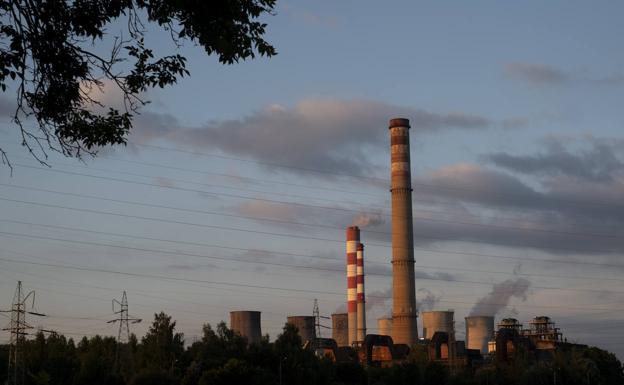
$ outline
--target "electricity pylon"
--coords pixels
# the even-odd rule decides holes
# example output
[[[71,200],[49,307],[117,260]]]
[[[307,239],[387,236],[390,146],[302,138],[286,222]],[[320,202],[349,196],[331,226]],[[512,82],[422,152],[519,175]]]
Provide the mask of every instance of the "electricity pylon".
[[[130,317],[128,311],[129,308],[127,299],[126,290],[123,293],[121,302],[115,299],[112,300],[112,309],[114,314],[118,315],[118,318],[109,321],[106,323],[119,323],[115,360],[115,369],[120,370],[121,349],[125,347],[128,351],[128,355],[126,358],[128,364],[132,363],[132,350],[130,346],[128,346],[130,337],[129,323],[135,324],[140,323],[142,319]]]
[[[24,342],[27,335],[29,335],[28,330],[33,329],[31,325],[26,322],[26,314],[37,316],[45,316],[45,314],[39,313],[32,311],[27,311],[27,301],[31,299],[31,309],[34,309],[35,299],[35,292],[31,291],[24,296],[22,288],[22,282],[18,281],[12,304],[11,310],[0,310],[0,312],[11,313],[11,319],[9,327],[4,328],[1,330],[10,331],[9,356],[7,385],[23,385],[26,371],[24,357]]]

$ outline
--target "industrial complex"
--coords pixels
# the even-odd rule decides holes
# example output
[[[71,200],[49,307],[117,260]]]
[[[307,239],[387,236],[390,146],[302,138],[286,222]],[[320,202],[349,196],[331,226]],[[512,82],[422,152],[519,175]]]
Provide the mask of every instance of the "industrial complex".
[[[387,366],[405,361],[411,350],[418,349],[425,352],[430,361],[435,361],[454,366],[460,365],[467,366],[477,365],[493,355],[502,360],[509,360],[519,349],[537,360],[549,360],[557,349],[566,349],[576,346],[566,341],[553,321],[548,316],[538,316],[532,319],[527,329],[514,318],[504,318],[497,323],[493,314],[478,314],[465,317],[465,340],[456,339],[455,315],[453,310],[423,311],[420,315],[421,334],[419,338],[415,280],[415,262],[413,248],[412,197],[410,154],[409,119],[396,118],[389,121],[391,163],[392,239],[392,307],[391,316],[377,319],[377,334],[367,334],[366,316],[364,247],[359,226],[346,227],[346,313],[331,314],[331,338],[321,338],[318,315],[287,316],[287,323],[294,325],[298,330],[304,346],[315,350],[318,355],[328,356],[337,361],[358,361],[363,364]],[[261,339],[260,311],[233,311],[231,315],[230,327],[253,343]]]

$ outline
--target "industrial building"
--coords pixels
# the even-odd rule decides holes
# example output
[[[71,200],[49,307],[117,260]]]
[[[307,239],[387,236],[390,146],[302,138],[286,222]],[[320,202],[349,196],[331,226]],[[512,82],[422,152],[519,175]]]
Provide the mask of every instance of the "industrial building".
[[[335,313],[331,315],[332,323],[332,339],[334,339],[338,347],[349,346],[348,339],[348,313]]]
[[[230,314],[230,328],[235,332],[246,338],[249,343],[260,343],[262,335],[261,328],[261,311],[232,311]]]
[[[316,340],[316,320],[314,316],[288,316],[287,319],[287,323],[292,325],[296,327],[301,338],[303,344],[312,341],[312,342]]]
[[[488,354],[488,344],[494,337],[494,316],[469,316],[465,318],[466,335],[465,333],[466,343],[466,348],[478,350],[483,354]]]
[[[423,311],[420,315],[422,322],[422,339],[418,333],[413,244],[411,168],[410,160],[409,119],[397,118],[389,121],[391,156],[391,183],[390,187],[392,207],[392,305],[391,316],[377,319],[377,334],[367,334],[365,288],[365,257],[360,228],[356,226],[346,227],[346,276],[347,280],[346,313],[331,314],[332,338],[321,338],[317,333],[321,317],[315,309],[315,316],[288,316],[287,321],[298,329],[304,347],[314,349],[317,355],[328,357],[337,361],[356,361],[368,365],[386,366],[404,362],[411,349],[418,349],[427,354],[429,359],[446,365],[472,367],[485,364],[495,356],[499,359],[508,360],[520,349],[529,352],[538,360],[549,359],[554,351],[574,346],[563,339],[562,334],[548,316],[534,317],[526,330],[515,318],[503,318],[495,328],[494,315],[476,314],[465,317],[465,341],[456,341],[455,315],[453,310],[441,310]],[[232,330],[247,338],[250,344],[261,341],[260,311],[235,311],[230,313]]]

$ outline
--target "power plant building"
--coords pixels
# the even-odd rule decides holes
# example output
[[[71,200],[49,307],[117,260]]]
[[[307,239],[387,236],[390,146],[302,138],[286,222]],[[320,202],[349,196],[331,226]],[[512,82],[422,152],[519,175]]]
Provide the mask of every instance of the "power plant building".
[[[378,318],[377,323],[378,329],[377,334],[381,335],[390,336],[392,335],[392,318]]]
[[[415,345],[418,340],[417,317],[415,290],[414,255],[413,248],[412,199],[409,130],[409,119],[396,118],[390,120],[389,124],[391,151],[391,180],[392,214],[392,261],[393,279],[392,338],[395,344]]]
[[[261,311],[232,311],[230,314],[230,328],[235,332],[246,338],[249,343],[259,343],[262,337],[261,328]]]
[[[348,335],[348,313],[336,313],[331,315],[332,323],[332,339],[335,340],[338,347],[349,346]]]
[[[470,316],[465,318],[466,334],[466,349],[478,349],[483,354],[488,354],[488,342],[494,338],[494,316]]]
[[[314,316],[288,316],[287,319],[287,323],[291,324],[297,328],[303,344],[304,344],[308,341],[315,341],[316,337],[316,320]]]
[[[425,311],[421,313],[421,320],[423,328],[423,332],[422,337],[425,339],[431,339],[436,332],[444,332],[449,334],[449,336],[454,336],[454,311]]]

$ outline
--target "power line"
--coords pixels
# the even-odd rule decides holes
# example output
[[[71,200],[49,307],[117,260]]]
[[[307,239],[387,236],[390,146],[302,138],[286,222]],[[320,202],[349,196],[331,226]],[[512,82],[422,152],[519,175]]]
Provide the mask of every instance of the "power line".
[[[47,168],[37,167],[19,164],[14,164],[14,167],[21,167],[38,170],[92,178],[132,184],[182,191],[221,196],[240,199],[260,201],[293,206],[337,211],[350,212],[359,214],[364,213],[392,217],[392,214],[386,214],[373,212],[369,212],[359,209],[352,209],[341,207],[333,207],[293,202],[282,201],[273,199],[252,197],[241,195],[201,190],[191,189],[175,186],[169,186],[110,177],[100,176],[63,170],[58,170]],[[588,237],[619,238],[615,235],[595,233],[579,233],[537,228],[532,228],[508,226],[451,220],[436,219],[428,217],[422,217],[414,216],[414,218],[424,221],[447,223],[451,224],[503,229],[509,230],[510,229],[529,232],[547,233]]]
[[[185,171],[202,174],[213,175],[230,178],[250,180],[255,183],[288,185],[305,188],[325,190],[349,193],[350,195],[357,194],[368,195],[378,197],[386,197],[385,195],[377,194],[370,194],[354,189],[348,190],[327,188],[276,181],[229,174],[195,170],[152,163],[112,158],[106,158],[109,160],[142,165],[146,165],[152,167],[171,169],[178,171]],[[68,167],[87,169],[111,173],[117,173],[148,178],[160,178],[163,176],[148,175],[124,172],[122,171],[97,168],[86,166],[81,166],[65,163],[63,164]],[[178,182],[240,190],[255,191],[245,188],[201,183],[198,182],[178,179],[173,179],[169,177],[162,177],[169,180]],[[435,200],[427,200],[413,196],[413,201],[446,206],[455,207],[452,203]],[[354,203],[351,201],[347,202],[334,200],[330,200],[316,196],[296,196],[304,199],[323,200],[347,203]],[[527,221],[521,221],[516,218],[496,216],[495,220],[504,220],[514,222],[520,222],[527,225]],[[418,212],[426,212],[452,215],[452,213],[436,210],[427,210],[419,209]],[[568,225],[579,226],[579,225],[595,227],[595,224],[585,223],[568,223]],[[262,193],[268,193],[288,196],[288,194],[284,194],[265,191],[256,191]],[[477,215],[463,213],[472,217],[478,217]],[[474,204],[479,205],[479,203],[468,202],[467,204]],[[376,206],[382,208],[388,208],[387,204],[386,206]]]
[[[200,152],[196,151],[191,151],[147,144],[141,144],[133,142],[128,142],[134,145],[166,151],[172,151],[190,154],[197,156],[197,155],[213,157],[272,166],[331,175],[342,176],[356,179],[357,180],[371,180],[386,183],[388,186],[390,182],[387,178],[379,178],[362,175],[343,173],[338,173],[325,170],[304,168],[288,165],[234,157]],[[429,184],[416,181],[412,181],[412,186],[420,186],[430,188],[489,193],[493,195],[500,195],[506,198],[515,195],[526,199],[526,196],[511,191],[504,194],[481,189],[478,189],[466,186],[458,186],[434,184]],[[552,200],[566,203],[594,205],[612,207],[612,206],[624,208],[624,205],[600,202],[561,198],[552,199]]]
[[[148,217],[89,209],[79,208],[12,199],[4,198],[0,198],[0,200],[8,201],[16,203],[35,205],[45,207],[58,208],[76,211],[123,217],[149,221],[206,228],[252,233],[299,239],[304,239],[337,243],[343,243],[343,240],[306,236],[294,234],[280,233],[265,231],[238,228],[189,222],[170,220],[159,218]],[[530,260],[542,262],[563,263],[589,265],[619,267],[624,267],[624,265],[591,262],[575,261],[563,261],[552,259],[495,255],[488,254],[428,249],[420,247],[414,247],[414,249],[434,253],[450,254],[472,256],[479,256],[493,258],[520,260]],[[377,246],[386,248],[391,247],[386,244],[380,244],[368,241],[367,246]],[[609,251],[590,250],[594,252],[616,253],[616,250]],[[577,251],[583,251],[583,249],[577,249]]]
[[[197,214],[213,215],[251,220],[273,222],[273,223],[298,225],[326,229],[334,229],[344,231],[343,227],[321,224],[307,223],[268,218],[230,214],[199,209],[192,209],[134,201],[123,200],[91,195],[44,189],[34,187],[5,184],[0,183],[0,186],[5,187],[63,195],[77,197],[92,199],[123,204],[129,205],[172,210]],[[536,245],[521,243],[497,242],[493,240],[487,242],[468,239],[454,238],[417,233],[413,236],[418,239],[429,239],[491,245],[500,245],[506,247],[527,247],[551,250],[564,251],[572,251],[576,252],[580,251],[596,253],[620,253],[616,250],[603,250],[583,248],[561,247],[542,245]],[[366,233],[386,235],[390,235],[390,232],[373,230],[366,228],[361,230]],[[35,202],[25,203],[28,204],[42,204]],[[7,198],[0,198],[2,200]]]
[[[159,275],[136,273],[131,273],[112,270],[99,268],[89,268],[57,264],[25,261],[21,261],[5,258],[0,258],[3,261],[18,263],[44,266],[71,269],[82,271],[90,271],[124,275],[131,276],[146,277],[201,283],[209,283],[228,286],[255,288],[261,288],[286,291],[305,292],[324,294],[334,294],[343,295],[344,293],[331,292],[319,290],[275,287],[218,281],[212,281],[192,279],[185,279],[177,277],[171,277],[163,275]],[[533,288],[547,290],[556,290],[586,292],[593,292],[604,293],[605,291],[613,293],[624,293],[624,292],[610,290],[588,289],[554,287],[532,286]],[[427,277],[422,277],[419,279],[438,281],[466,283],[491,286],[492,282],[473,281]],[[195,255],[191,254],[150,249],[143,249],[140,251],[173,255],[177,256],[182,255],[203,257],[200,255]],[[124,248],[129,247],[122,246],[110,245],[106,244],[105,246]],[[78,241],[70,241],[68,242],[83,243]],[[129,248],[133,249],[139,248]]]
[[[621,309],[610,308],[607,312],[601,312],[606,309],[591,308],[586,306],[580,307],[549,305],[535,305],[523,304],[523,306],[541,308],[555,308],[573,310],[578,310],[601,311],[599,314],[606,313],[621,312]],[[449,303],[456,303],[474,305],[475,301],[468,302],[455,299],[441,299],[436,302]],[[161,300],[175,302],[180,302],[180,299],[170,299],[160,296],[153,296],[142,294],[139,295]],[[104,300],[104,298],[86,296],[68,292],[60,292],[60,294],[77,296],[92,299],[100,299]],[[113,291],[117,289],[109,288],[104,288],[82,283],[75,283],[76,285],[83,286],[100,288]],[[392,297],[386,295],[382,296],[373,294],[368,296],[370,297],[387,300]],[[83,319],[83,317],[68,317],[48,315],[48,317],[56,318],[77,319]],[[202,306],[215,306],[203,303],[187,301],[182,301],[190,304]],[[345,293],[337,292],[323,292],[323,294],[341,296]],[[500,306],[507,305],[506,301],[505,303],[489,303],[493,306]],[[46,279],[51,280],[54,282],[59,282],[68,283],[67,279],[61,281],[48,278]],[[268,288],[265,286],[254,286],[257,288]],[[278,315],[285,316],[284,314],[272,313]],[[35,276],[34,274],[28,273],[28,275]],[[93,320],[93,318],[85,318],[89,320]],[[291,289],[285,288],[282,290],[289,290]],[[136,274],[140,276],[145,276],[141,274]],[[45,291],[50,289],[41,289]],[[312,299],[312,297],[308,297],[307,299]],[[462,308],[471,308],[471,306]],[[63,269],[65,266],[60,265]],[[274,294],[269,295],[274,297]],[[600,304],[603,305],[610,305],[608,304]],[[89,270],[89,268],[83,268]],[[196,314],[200,313],[192,312]]]
[[[185,244],[197,246],[214,247],[214,245],[203,243],[182,241],[159,238],[140,236],[110,232],[99,231],[72,227],[42,224],[11,220],[0,219],[0,222],[14,223],[32,226],[58,229],[102,235],[107,235],[132,239],[145,240],[179,244]],[[513,274],[518,276],[537,277],[575,279],[598,280],[615,281],[624,282],[624,279],[620,278],[577,276],[556,275],[536,273],[521,273],[517,272]],[[471,272],[479,273],[502,274],[508,275],[508,272],[484,270],[480,269],[478,270],[462,268],[441,266],[429,266],[416,263],[416,267],[420,268]],[[343,259],[310,255],[298,255],[296,256],[331,261],[344,262]],[[388,262],[372,261],[368,261],[369,264],[388,266]],[[253,252],[260,250],[247,248],[235,248],[242,251]],[[390,276],[390,274],[370,273],[368,275]],[[242,260],[244,262],[255,263],[255,261],[248,261]],[[300,266],[292,265],[287,266],[296,268]],[[222,257],[229,261],[231,257]],[[341,272],[343,270],[331,270]],[[237,262],[241,262],[241,260],[236,260]]]

